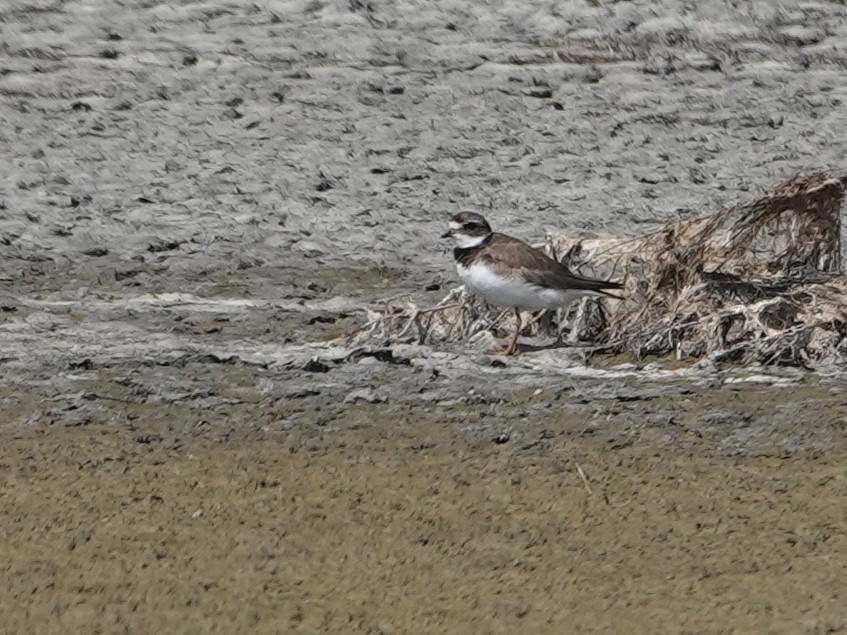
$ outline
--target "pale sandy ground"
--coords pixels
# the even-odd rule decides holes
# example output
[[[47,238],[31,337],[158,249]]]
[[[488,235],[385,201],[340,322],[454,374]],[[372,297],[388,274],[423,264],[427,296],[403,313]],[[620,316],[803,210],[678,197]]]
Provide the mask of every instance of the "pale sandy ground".
[[[0,610],[3,632],[513,633],[517,632],[824,633],[847,631],[845,412],[842,378],[745,369],[618,370],[557,350],[534,352],[499,367],[473,349],[416,347],[357,352],[303,346],[353,329],[381,298],[408,291],[421,303],[437,300],[454,281],[449,255],[437,237],[450,213],[480,208],[499,227],[530,240],[562,227],[584,235],[642,233],[661,220],[700,213],[747,198],[799,170],[842,169],[847,125],[847,7],[837,2],[320,2],[35,2],[7,2],[0,11],[0,453]]]

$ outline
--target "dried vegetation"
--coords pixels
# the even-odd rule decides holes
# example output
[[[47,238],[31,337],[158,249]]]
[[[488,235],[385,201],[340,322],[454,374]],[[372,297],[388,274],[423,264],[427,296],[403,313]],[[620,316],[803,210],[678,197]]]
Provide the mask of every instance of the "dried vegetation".
[[[609,301],[604,306],[587,299],[561,311],[535,316],[523,334],[545,334],[612,353],[628,352],[640,359],[652,356],[673,356],[679,359],[710,359],[717,362],[780,364],[819,368],[847,363],[847,281],[841,273],[841,210],[847,176],[819,174],[797,176],[751,202],[728,208],[704,217],[667,223],[656,231],[638,237],[580,240],[560,233],[549,237],[545,248],[573,270],[625,281],[625,301]],[[436,307],[420,308],[409,297],[388,300],[382,312],[370,314],[368,324],[353,337],[389,343],[397,342],[435,343],[468,341],[493,330],[509,330],[511,319],[510,311],[489,307],[456,288]]]

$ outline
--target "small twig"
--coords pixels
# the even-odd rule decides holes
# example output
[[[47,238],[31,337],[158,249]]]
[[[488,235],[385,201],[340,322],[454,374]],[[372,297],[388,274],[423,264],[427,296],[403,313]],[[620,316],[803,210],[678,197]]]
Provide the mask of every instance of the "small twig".
[[[583,482],[587,492],[590,495],[594,495],[586,475],[579,463],[573,461],[579,475]]]
[[[511,314],[511,310],[507,308],[507,310],[500,312],[495,319],[489,321],[485,329],[486,330],[491,328],[496,325],[500,323],[505,316]]]
[[[398,341],[402,340],[402,339],[410,329],[412,325],[417,323],[417,319],[421,312],[421,311],[415,309],[408,319],[398,335],[394,338]]]
[[[424,309],[417,310],[415,313],[418,315],[444,310],[452,308],[456,308],[462,306],[462,303],[455,303],[451,304],[445,305],[440,305]]]

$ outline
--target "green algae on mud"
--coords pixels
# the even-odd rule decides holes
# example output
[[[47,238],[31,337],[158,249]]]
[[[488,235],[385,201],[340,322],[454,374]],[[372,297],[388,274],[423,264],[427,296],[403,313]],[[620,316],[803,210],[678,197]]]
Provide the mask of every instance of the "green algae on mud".
[[[311,629],[327,632],[373,632],[373,625],[390,632],[611,632],[624,622],[640,630],[691,631],[799,632],[811,623],[833,625],[847,618],[841,593],[847,530],[840,503],[847,494],[844,445],[826,452],[725,454],[719,431],[706,434],[695,426],[636,425],[657,406],[657,400],[589,404],[582,410],[526,411],[539,396],[521,391],[504,409],[499,424],[513,436],[468,435],[466,429],[497,416],[481,412],[471,420],[461,405],[406,407],[383,403],[350,403],[329,425],[316,423],[317,413],[291,403],[287,414],[306,414],[298,426],[275,427],[264,403],[203,417],[187,405],[131,407],[135,416],[108,425],[3,427],[0,462],[5,467],[0,499],[6,518],[0,556],[10,569],[0,608],[15,632],[50,632],[61,628],[119,628],[138,631],[225,628],[266,632]],[[515,425],[543,418],[530,443],[521,442]],[[727,402],[741,416],[757,416],[743,392],[740,400]],[[691,413],[719,400],[714,391],[707,402],[693,402]]]

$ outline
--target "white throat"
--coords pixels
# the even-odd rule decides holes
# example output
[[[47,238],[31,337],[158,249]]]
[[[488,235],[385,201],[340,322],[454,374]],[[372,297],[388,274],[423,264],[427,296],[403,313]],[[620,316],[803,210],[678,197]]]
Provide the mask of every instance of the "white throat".
[[[488,235],[482,236],[470,236],[456,232],[453,237],[457,248],[466,249],[477,247],[483,243],[488,237]]]

